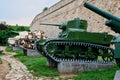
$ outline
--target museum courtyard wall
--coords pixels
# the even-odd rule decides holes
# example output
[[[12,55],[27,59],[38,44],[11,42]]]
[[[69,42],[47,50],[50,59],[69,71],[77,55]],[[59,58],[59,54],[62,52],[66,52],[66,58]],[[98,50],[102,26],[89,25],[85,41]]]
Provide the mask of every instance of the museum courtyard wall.
[[[110,30],[110,28],[104,25],[106,20],[106,19],[85,8],[83,5],[84,3],[88,1],[89,2],[100,8],[105,10],[118,17],[120,17],[120,0],[62,0],[52,6],[47,10],[41,13],[37,14],[31,23],[30,28],[31,31],[40,30],[44,31],[47,37],[51,38],[56,37],[57,37],[57,36],[59,32],[60,31],[58,27],[52,26],[39,25],[41,24],[39,23],[57,23],[59,24],[65,21],[70,20],[76,18],[84,19],[88,21],[88,26],[87,31],[92,32],[107,32],[111,34],[116,35],[116,33],[114,33],[114,32]]]

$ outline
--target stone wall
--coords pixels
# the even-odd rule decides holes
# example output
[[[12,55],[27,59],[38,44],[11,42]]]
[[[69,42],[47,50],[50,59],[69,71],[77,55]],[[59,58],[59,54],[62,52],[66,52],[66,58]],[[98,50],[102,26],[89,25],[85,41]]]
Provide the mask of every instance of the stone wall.
[[[33,20],[31,24],[30,30],[32,31],[36,30],[40,30],[44,31],[49,38],[57,37],[57,33],[58,34],[60,30],[56,27],[50,26],[40,25],[40,23],[59,23],[69,20],[79,17],[79,18],[84,19],[88,21],[88,28],[87,30],[91,32],[109,32],[110,34],[117,35],[112,31],[111,31],[109,27],[105,26],[104,24],[106,20],[106,19],[87,9],[83,6],[84,2],[88,1],[89,2],[100,8],[105,10],[106,11],[107,11],[116,16],[120,17],[120,0],[62,0],[60,1],[48,9],[48,10],[41,13],[36,16]]]

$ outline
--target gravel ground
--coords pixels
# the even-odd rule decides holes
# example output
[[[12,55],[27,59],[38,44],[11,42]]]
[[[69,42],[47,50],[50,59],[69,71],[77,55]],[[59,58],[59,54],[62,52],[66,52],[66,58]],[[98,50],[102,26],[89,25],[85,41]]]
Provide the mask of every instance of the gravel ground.
[[[0,80],[5,80],[5,76],[9,71],[10,69],[7,61],[3,60],[2,59],[2,64],[0,64]]]
[[[33,78],[32,74],[30,74],[27,70],[26,66],[24,66],[21,62],[16,59],[11,56],[13,55],[8,54],[10,55],[5,55],[1,56],[1,59],[6,60],[10,65],[10,71],[9,72],[5,77],[6,80],[33,80]]]
[[[10,70],[5,77],[6,80],[35,80],[32,74],[30,73],[29,72],[27,69],[25,65],[23,65],[20,61],[13,57],[13,55],[16,53],[5,52],[5,47],[0,47],[0,49],[4,50],[3,54],[4,53],[6,54],[2,56],[0,56],[1,59],[7,61],[9,64]],[[6,70],[6,69],[5,68],[5,70]]]
[[[7,52],[5,51],[5,47],[0,46],[0,50],[4,50],[5,55],[0,56],[1,60],[2,58],[4,65],[3,64],[1,65],[0,66],[0,72],[2,71],[3,71],[1,75],[1,72],[0,75],[0,80],[60,80],[59,77],[63,78],[66,77],[71,77],[71,75],[65,74],[67,75],[62,75],[58,77],[53,77],[55,78],[51,77],[44,77],[46,76],[36,77],[34,76],[30,73],[29,72],[26,67],[27,66],[23,65],[24,64],[20,62],[20,61],[13,57],[14,54],[15,56],[15,53],[11,52]],[[68,80],[72,80],[74,79],[70,79]]]

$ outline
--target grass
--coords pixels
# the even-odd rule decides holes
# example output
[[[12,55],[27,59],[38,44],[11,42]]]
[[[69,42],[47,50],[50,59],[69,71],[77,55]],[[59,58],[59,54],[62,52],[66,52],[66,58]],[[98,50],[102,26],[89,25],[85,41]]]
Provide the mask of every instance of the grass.
[[[2,51],[1,53],[0,51],[0,56],[3,55]]]
[[[26,65],[28,69],[33,75],[38,76],[58,76],[59,75],[59,71],[58,73],[57,69],[54,69],[46,66],[46,58],[44,57],[36,57],[22,56],[22,54],[23,56],[22,51],[18,51],[15,53],[18,53],[14,56],[17,58],[25,65]]]
[[[28,57],[26,56],[22,57],[22,56],[17,58],[21,59],[19,60],[22,62],[26,65],[29,71],[36,76],[49,76],[53,77],[54,76],[58,76],[59,75],[59,71],[58,73],[57,69],[53,69],[46,66],[46,61],[45,57]],[[114,78],[114,76],[117,69],[118,71],[118,68],[115,64],[115,68],[104,70],[89,71],[88,71],[77,73],[77,76],[72,78],[75,80],[113,80]]]
[[[23,53],[22,51],[17,51],[17,54],[14,56],[17,58],[24,64],[25,64],[30,72],[35,76],[46,76],[53,77],[53,80],[54,80],[54,76],[58,76],[60,75],[58,71],[57,70],[57,69],[50,68],[46,66],[46,58],[44,57],[33,57],[23,56],[22,57]],[[116,70],[117,70],[119,69],[115,63],[115,67],[111,69],[103,70],[89,71],[82,72],[78,73],[75,74],[78,76],[73,77],[73,80],[113,80],[114,78],[114,74],[115,76]],[[58,78],[61,80],[67,80],[67,78],[63,79]]]
[[[16,55],[13,56],[15,57],[20,57],[24,56],[23,51],[21,50],[16,50],[15,53],[16,51]]]
[[[0,64],[2,64],[2,61],[0,57]]]
[[[21,50],[16,50],[14,51],[11,46],[6,46],[6,49],[4,49],[8,52],[16,52],[17,54],[13,56],[15,57],[19,56],[23,56],[23,51]]]
[[[115,67],[111,69],[103,70],[89,71],[82,72],[77,75],[79,76],[74,77],[74,80],[113,80],[114,78],[114,74],[115,76],[116,70],[118,70],[119,69],[115,63]]]
[[[2,61],[0,57],[0,64],[2,64]],[[1,53],[0,51],[0,56],[3,55],[2,51]]]
[[[5,51],[10,52],[14,52],[11,46],[6,46],[6,47]]]
[[[28,69],[33,75],[38,76],[58,76],[59,74],[57,70],[58,69],[53,69],[46,66],[46,59],[43,57],[29,57],[25,56],[23,57],[19,57],[20,61],[24,63],[27,67]]]
[[[2,64],[1,57],[0,59],[0,64]]]

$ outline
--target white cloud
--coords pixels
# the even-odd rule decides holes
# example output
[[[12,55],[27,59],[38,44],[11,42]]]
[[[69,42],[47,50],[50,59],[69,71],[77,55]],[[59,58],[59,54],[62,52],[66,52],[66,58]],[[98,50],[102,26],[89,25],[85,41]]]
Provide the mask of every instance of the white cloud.
[[[11,20],[7,20],[6,22],[7,24],[16,25],[16,24],[21,25],[25,25],[23,26],[27,25],[25,26],[30,26],[31,23],[33,19],[33,17],[26,17],[24,18],[17,19]]]

